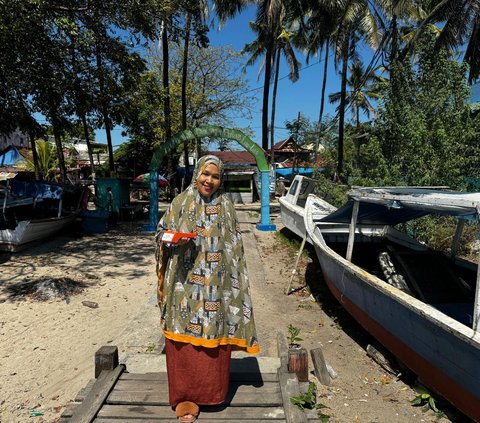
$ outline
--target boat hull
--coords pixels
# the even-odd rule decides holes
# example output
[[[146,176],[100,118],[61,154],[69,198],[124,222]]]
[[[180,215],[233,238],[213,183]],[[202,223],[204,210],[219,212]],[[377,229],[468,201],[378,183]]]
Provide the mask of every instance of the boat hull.
[[[418,375],[422,382],[434,389],[464,413],[476,421],[480,421],[480,346],[478,336],[474,335],[472,330],[413,298],[362,270],[349,265],[332,250],[313,243],[321,265],[324,278],[332,294],[358,322],[403,363]]]
[[[49,237],[57,233],[72,224],[77,216],[75,213],[66,216],[41,219],[20,221],[14,229],[8,229],[0,230],[0,251],[12,252],[16,252],[26,248],[33,243]]]
[[[301,238],[305,237],[306,231],[304,221],[304,208],[290,203],[285,198],[281,197],[279,200],[281,215],[282,222],[284,226]],[[311,244],[311,240],[307,236],[307,241]]]

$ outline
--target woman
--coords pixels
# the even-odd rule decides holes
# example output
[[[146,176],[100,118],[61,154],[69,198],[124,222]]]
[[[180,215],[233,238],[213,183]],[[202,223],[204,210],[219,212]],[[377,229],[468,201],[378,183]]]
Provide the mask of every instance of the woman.
[[[174,199],[170,207],[158,224],[156,237],[157,247],[157,272],[159,280],[159,304],[161,312],[161,323],[165,338],[165,344],[169,390],[169,401],[181,422],[194,422],[199,413],[198,405],[213,405],[223,403],[228,390],[231,350],[241,349],[253,354],[259,351],[254,321],[247,273],[240,231],[233,204],[227,195],[222,192],[223,164],[216,156],[207,155],[198,160],[191,185]],[[161,240],[166,230],[196,234],[196,239],[184,238],[174,245]]]

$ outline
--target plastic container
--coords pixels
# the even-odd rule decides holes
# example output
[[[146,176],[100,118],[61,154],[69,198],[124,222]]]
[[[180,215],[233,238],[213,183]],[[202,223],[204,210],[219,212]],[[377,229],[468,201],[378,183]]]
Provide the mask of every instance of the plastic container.
[[[109,220],[110,212],[103,210],[89,210],[81,212],[82,222],[82,232],[88,234],[101,233],[106,233],[109,229]]]

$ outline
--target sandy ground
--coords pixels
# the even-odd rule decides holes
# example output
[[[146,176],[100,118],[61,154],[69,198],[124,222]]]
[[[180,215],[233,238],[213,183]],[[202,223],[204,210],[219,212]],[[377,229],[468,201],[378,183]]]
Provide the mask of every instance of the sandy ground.
[[[146,353],[158,354],[162,347],[162,338],[158,326],[158,309],[155,295],[154,254],[153,235],[142,232],[142,222],[125,222],[105,234],[78,236],[63,234],[15,255],[0,252],[0,422],[55,422],[64,408],[88,382],[94,374],[94,354],[102,345],[118,345],[121,361],[130,355]],[[459,417],[439,418],[431,411],[425,412],[409,403],[417,394],[413,388],[412,379],[403,373],[399,378],[385,371],[366,354],[367,345],[374,342],[338,305],[324,287],[314,253],[308,251],[302,256],[292,287],[308,286],[286,297],[284,290],[290,279],[300,241],[282,227],[277,208],[272,208],[272,221],[277,224],[277,232],[260,232],[254,224],[259,221],[258,211],[244,207],[239,212],[248,258],[256,275],[252,279],[252,292],[262,356],[277,356],[276,340],[279,329],[286,334],[290,323],[301,330],[302,344],[307,350],[321,347],[326,360],[338,374],[331,387],[321,386],[311,372],[310,378],[318,385],[318,402],[328,407],[322,411],[331,417],[330,422],[406,422],[462,421]],[[42,298],[53,292],[47,287],[53,281],[60,282],[61,296]]]

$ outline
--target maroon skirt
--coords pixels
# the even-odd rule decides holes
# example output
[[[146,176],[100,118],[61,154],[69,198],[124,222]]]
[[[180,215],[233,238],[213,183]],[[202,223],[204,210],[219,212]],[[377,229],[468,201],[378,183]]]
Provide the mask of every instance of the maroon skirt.
[[[188,344],[165,339],[165,346],[170,405],[174,407],[180,402],[191,401],[199,405],[214,405],[223,403],[228,391],[231,354],[231,346],[229,345],[212,348],[198,347]]]

